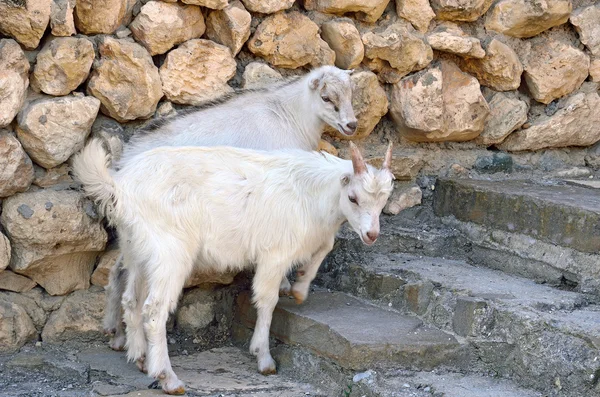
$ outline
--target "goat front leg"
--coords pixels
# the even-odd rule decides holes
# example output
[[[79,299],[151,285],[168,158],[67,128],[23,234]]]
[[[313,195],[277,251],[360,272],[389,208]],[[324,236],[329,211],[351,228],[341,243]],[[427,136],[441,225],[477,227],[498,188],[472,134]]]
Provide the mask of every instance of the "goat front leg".
[[[297,304],[301,304],[306,300],[309,290],[311,282],[313,281],[322,262],[327,255],[332,249],[334,244],[334,240],[333,238],[325,244],[314,254],[309,262],[301,266],[297,271],[297,278],[291,289],[291,293]]]
[[[253,282],[253,301],[257,311],[257,319],[254,331],[250,345],[250,353],[257,356],[258,366],[258,370],[262,375],[267,375],[276,373],[276,364],[270,353],[269,344],[269,333],[274,309],[278,302],[278,291],[281,281],[285,274],[285,269],[280,266],[282,262],[265,264],[259,262]]]

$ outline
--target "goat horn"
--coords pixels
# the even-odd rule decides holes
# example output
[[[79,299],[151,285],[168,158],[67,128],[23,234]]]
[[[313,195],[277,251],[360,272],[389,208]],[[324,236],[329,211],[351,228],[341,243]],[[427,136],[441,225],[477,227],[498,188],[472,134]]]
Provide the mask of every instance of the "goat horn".
[[[367,167],[365,162],[357,146],[352,142],[350,142],[351,157],[353,168],[355,174],[360,174],[366,172]]]
[[[382,167],[384,169],[391,171],[392,153],[393,143],[391,142],[390,141],[387,149]]]

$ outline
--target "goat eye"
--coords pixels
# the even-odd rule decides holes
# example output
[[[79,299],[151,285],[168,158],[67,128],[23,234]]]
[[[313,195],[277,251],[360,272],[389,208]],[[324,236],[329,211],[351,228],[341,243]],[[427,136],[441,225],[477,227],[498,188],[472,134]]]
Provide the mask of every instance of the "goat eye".
[[[326,96],[322,96],[322,100],[327,103],[327,102],[331,102],[330,98]]]
[[[334,109],[337,113],[339,110],[338,106],[334,106]]]
[[[358,205],[357,199],[355,197],[351,196],[348,197],[348,198],[350,202],[356,205]]]

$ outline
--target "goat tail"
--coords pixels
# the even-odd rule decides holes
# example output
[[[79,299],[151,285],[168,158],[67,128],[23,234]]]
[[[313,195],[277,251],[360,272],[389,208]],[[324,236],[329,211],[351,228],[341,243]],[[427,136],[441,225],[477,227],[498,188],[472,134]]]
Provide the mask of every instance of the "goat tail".
[[[73,157],[72,164],[72,170],[75,178],[82,183],[85,194],[93,199],[97,205],[100,213],[107,217],[110,224],[114,223],[114,219],[117,199],[117,189],[115,182],[108,169],[109,161],[109,156],[104,148],[101,140],[96,138],[91,140],[80,152]]]

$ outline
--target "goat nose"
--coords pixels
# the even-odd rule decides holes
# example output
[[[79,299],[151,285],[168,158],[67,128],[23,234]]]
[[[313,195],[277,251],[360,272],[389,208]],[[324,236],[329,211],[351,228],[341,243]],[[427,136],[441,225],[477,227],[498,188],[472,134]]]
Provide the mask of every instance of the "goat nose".
[[[372,241],[375,241],[378,237],[378,232],[370,231],[366,233],[367,237]]]
[[[347,123],[347,127],[350,131],[354,132],[356,130],[357,126],[357,122],[355,121]]]

